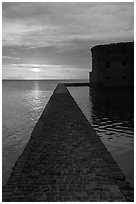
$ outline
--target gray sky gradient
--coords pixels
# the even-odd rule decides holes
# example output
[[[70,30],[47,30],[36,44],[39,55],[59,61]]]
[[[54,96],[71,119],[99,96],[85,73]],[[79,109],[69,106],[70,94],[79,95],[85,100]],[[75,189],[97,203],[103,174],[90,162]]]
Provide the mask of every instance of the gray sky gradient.
[[[80,78],[87,79],[89,70],[91,70],[91,57],[90,48],[96,45],[114,42],[134,41],[134,5],[132,2],[126,3],[93,3],[89,2],[83,3],[75,3],[71,2],[65,3],[58,3],[54,2],[48,3],[43,2],[39,3],[34,2],[26,3],[28,2],[22,3],[4,2],[2,5],[2,12],[3,18],[2,22],[3,56],[3,78],[13,78],[17,79],[21,78],[37,78],[35,79],[45,78],[49,79],[54,78],[56,79],[61,78]]]

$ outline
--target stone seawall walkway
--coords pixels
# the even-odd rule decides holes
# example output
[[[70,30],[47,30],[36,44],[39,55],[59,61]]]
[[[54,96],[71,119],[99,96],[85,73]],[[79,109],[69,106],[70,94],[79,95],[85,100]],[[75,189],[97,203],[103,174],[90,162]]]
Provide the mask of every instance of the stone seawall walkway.
[[[129,188],[128,184],[125,182],[125,178],[121,171],[99,138],[70,94],[64,85],[59,84],[50,99],[41,116],[33,131],[30,139],[22,154],[17,161],[7,183],[3,188],[3,201],[32,202],[37,202],[42,201],[44,202],[53,201],[51,202],[60,201],[133,201],[133,189]]]

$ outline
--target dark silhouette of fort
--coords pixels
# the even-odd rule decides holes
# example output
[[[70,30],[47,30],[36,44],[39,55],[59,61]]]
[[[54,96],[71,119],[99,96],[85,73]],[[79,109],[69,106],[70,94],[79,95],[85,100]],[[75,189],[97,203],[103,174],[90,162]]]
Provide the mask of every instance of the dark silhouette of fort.
[[[121,43],[116,43],[96,46],[91,49],[92,55],[92,70],[90,73],[90,85],[93,86],[133,86],[134,84],[134,42],[125,42]]]

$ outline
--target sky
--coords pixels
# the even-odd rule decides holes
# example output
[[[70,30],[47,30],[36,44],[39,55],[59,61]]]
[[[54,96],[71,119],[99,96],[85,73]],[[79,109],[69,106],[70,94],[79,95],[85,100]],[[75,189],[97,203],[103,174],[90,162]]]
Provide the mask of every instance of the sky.
[[[3,79],[88,79],[90,70],[92,69],[91,62],[91,48],[96,45],[118,42],[134,41],[134,2],[108,2],[104,3],[92,2],[59,2],[3,2],[2,7],[2,74]]]

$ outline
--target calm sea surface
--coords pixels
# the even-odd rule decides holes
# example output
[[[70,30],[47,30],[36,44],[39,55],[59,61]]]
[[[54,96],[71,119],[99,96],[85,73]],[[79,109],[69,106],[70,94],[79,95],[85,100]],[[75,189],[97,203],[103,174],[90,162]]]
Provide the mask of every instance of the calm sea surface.
[[[120,167],[126,176],[129,183],[133,187],[134,175],[134,127],[133,120],[134,116],[133,103],[133,90],[125,89],[90,89],[90,91],[88,87],[70,87],[69,90],[72,95],[97,133]],[[33,127],[34,127],[54,90],[58,82],[59,81],[3,81],[2,90],[2,107],[3,111],[2,114],[3,156],[2,154],[3,162],[3,185],[7,180],[7,179],[16,160],[22,152],[24,148],[30,137]]]

